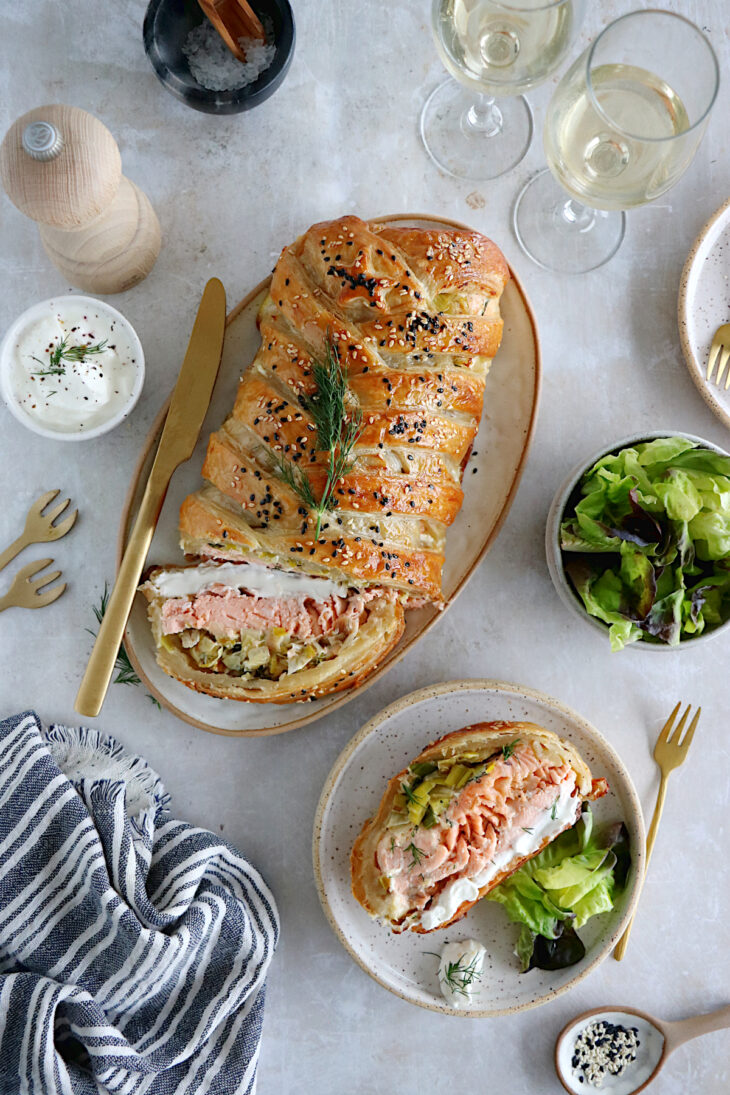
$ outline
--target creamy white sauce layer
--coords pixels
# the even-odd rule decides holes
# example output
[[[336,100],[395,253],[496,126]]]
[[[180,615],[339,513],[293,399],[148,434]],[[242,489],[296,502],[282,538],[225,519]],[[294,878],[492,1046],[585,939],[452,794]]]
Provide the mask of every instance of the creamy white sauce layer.
[[[479,990],[486,950],[484,946],[474,939],[446,943],[442,951],[439,964],[439,983],[443,997],[451,1006],[457,1009],[469,1008]],[[447,976],[451,965],[451,977]]]
[[[23,411],[42,426],[62,433],[94,428],[115,416],[128,402],[136,382],[140,366],[125,329],[117,319],[102,308],[94,309],[91,305],[65,302],[56,309],[50,307],[47,315],[35,316],[19,333],[12,347],[10,376],[13,395]],[[50,376],[52,350],[65,339],[69,347],[106,343],[104,350],[78,361],[61,360]]]
[[[252,563],[223,563],[205,564],[173,571],[162,571],[150,579],[150,584],[162,597],[189,597],[205,591],[216,585],[222,585],[235,590],[245,590],[263,597],[288,597],[303,598],[310,597],[322,602],[333,596],[345,597],[349,587],[326,579],[293,572],[282,571]]]
[[[456,879],[445,887],[434,904],[422,913],[420,923],[425,930],[429,931],[451,920],[463,903],[476,901],[482,887],[503,870],[516,857],[528,856],[535,852],[546,839],[555,837],[566,825],[575,821],[580,804],[580,798],[571,796],[576,784],[571,780],[566,780],[561,785],[560,793],[553,808],[546,809],[541,817],[530,826],[531,832],[518,829],[510,845],[499,852],[489,864],[473,877]]]

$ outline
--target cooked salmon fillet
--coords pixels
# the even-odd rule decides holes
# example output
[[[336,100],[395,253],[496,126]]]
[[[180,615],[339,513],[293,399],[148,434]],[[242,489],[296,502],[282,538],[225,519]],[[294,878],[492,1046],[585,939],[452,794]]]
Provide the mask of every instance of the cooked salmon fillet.
[[[608,790],[605,779],[594,779],[585,761],[571,744],[535,723],[498,721],[479,723],[450,733],[429,745],[404,769],[391,778],[375,815],[365,822],[351,852],[352,888],[356,900],[373,916],[386,922],[394,932],[409,930],[422,933],[444,928],[462,917],[471,906],[579,819],[584,801],[598,798]]]
[[[343,583],[251,563],[206,561],[190,567],[153,568],[141,588],[149,602],[149,612],[161,667],[182,682],[208,694],[254,702],[288,702],[343,688],[357,681],[365,666],[369,668],[397,642],[403,628],[403,609],[394,590],[354,589]]]
[[[366,593],[355,595],[349,598],[332,596],[322,601],[309,597],[266,597],[217,585],[190,597],[171,598],[163,603],[161,615],[164,634],[176,634],[188,628],[206,630],[216,637],[232,637],[247,629],[265,631],[272,628],[282,628],[293,637],[301,640],[325,635],[337,630],[351,630],[359,622],[366,603],[373,596]]]
[[[580,799],[576,797],[575,774],[568,765],[539,761],[530,745],[519,745],[509,757],[498,756],[484,775],[467,784],[435,825],[428,829],[420,827],[415,835],[410,828],[393,837],[392,831],[384,833],[377,847],[377,865],[390,882],[390,892],[402,898],[403,910],[423,909],[447,883],[476,876],[504,852],[559,800],[562,792],[573,798],[573,812],[576,816],[580,808]]]

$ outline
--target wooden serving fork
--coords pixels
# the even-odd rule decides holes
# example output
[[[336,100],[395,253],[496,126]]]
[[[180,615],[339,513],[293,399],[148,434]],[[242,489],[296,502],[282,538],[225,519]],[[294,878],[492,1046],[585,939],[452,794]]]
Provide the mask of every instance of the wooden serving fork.
[[[57,524],[53,524],[70,505],[70,499],[66,499],[44,516],[43,510],[59,495],[60,490],[52,490],[40,497],[31,507],[28,513],[23,533],[0,556],[0,570],[7,566],[26,546],[38,543],[52,542],[66,535],[74,525],[79,510],[74,511]],[[47,560],[45,566],[53,560]]]
[[[67,587],[65,582],[50,589],[46,588],[63,573],[59,570],[33,580],[40,571],[53,563],[53,559],[47,558],[33,561],[17,572],[7,593],[0,598],[0,612],[10,607],[41,608],[51,604],[61,596]]]
[[[676,705],[664,726],[657,740],[654,751],[654,757],[661,771],[661,780],[655,808],[646,843],[646,858],[645,875],[648,867],[664,805],[669,774],[683,763],[688,753],[701,712],[701,707],[698,708],[686,733],[682,734],[692,706],[687,706],[675,730],[673,731],[675,721],[681,706],[681,702]],[[634,918],[632,916],[613,953],[614,958],[620,962],[625,953]]]

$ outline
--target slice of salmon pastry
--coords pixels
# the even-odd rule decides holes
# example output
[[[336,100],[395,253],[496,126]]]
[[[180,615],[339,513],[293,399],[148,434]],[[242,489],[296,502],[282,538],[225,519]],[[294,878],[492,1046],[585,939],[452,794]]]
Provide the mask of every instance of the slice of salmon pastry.
[[[391,779],[375,816],[366,821],[351,853],[352,889],[356,900],[372,915],[397,932],[408,930],[423,933],[450,926],[481,898],[578,820],[584,801],[598,798],[609,790],[605,779],[595,779],[575,748],[552,732],[532,723],[496,721],[477,724],[449,734],[428,746],[409,766]]]
[[[404,624],[403,608],[395,591],[355,589],[343,583],[255,564],[209,561],[197,565],[151,569],[141,589],[149,602],[148,613],[155,639],[158,665],[168,674],[193,689],[217,697],[244,701],[285,703],[314,698],[354,686],[371,673],[400,638]]]

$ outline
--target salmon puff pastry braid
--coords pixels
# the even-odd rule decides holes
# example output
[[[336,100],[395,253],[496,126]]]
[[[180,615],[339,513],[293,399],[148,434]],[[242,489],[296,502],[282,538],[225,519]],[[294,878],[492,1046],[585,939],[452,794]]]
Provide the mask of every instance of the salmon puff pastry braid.
[[[480,421],[486,375],[502,337],[499,299],[509,278],[508,264],[494,243],[473,231],[392,227],[347,217],[315,225],[282,253],[258,317],[262,346],[241,380],[232,413],[210,439],[203,469],[206,486],[185,499],[180,512],[181,547],[196,565],[158,570],[145,585],[161,668],[197,690],[234,699],[283,702],[313,698],[357,684],[373,671],[401,637],[406,609],[442,601],[441,580],[446,532],[463,503],[462,476]]]
[[[449,734],[427,747],[407,768],[391,778],[375,816],[366,821],[351,854],[352,887],[355,898],[373,916],[388,924],[394,932],[411,931],[424,933],[443,928],[462,918],[470,907],[579,819],[583,801],[600,797],[609,789],[604,779],[593,779],[589,768],[573,746],[546,729],[531,723],[498,721],[477,724]]]

